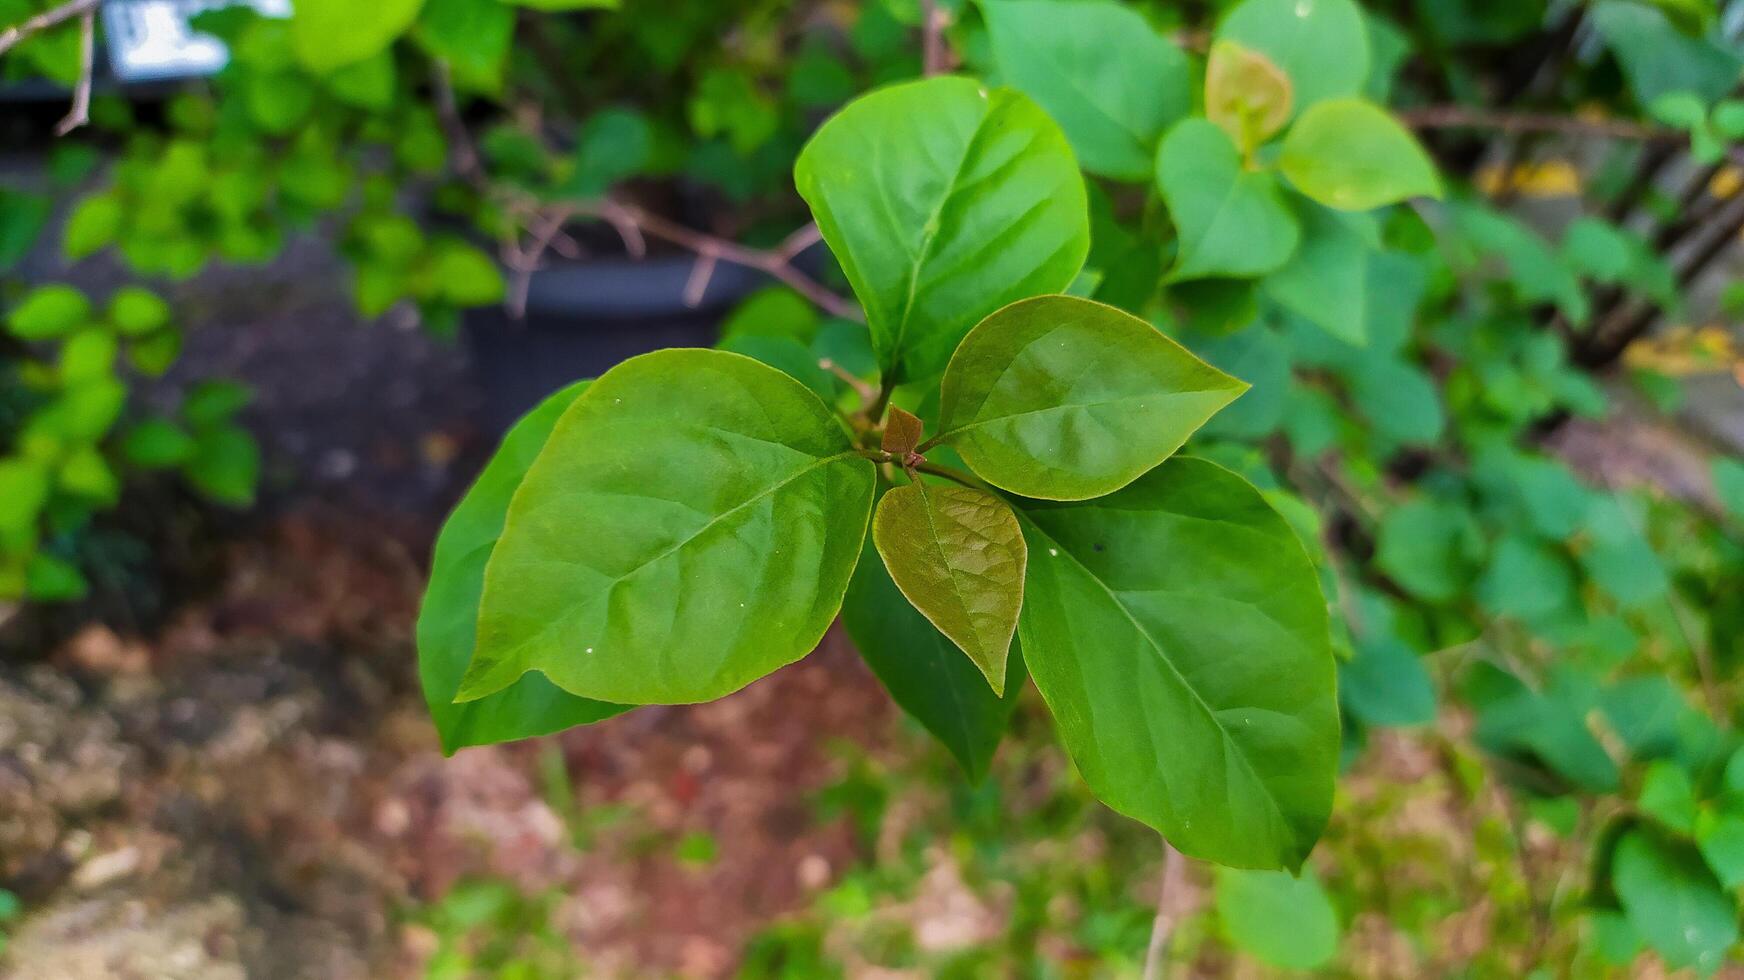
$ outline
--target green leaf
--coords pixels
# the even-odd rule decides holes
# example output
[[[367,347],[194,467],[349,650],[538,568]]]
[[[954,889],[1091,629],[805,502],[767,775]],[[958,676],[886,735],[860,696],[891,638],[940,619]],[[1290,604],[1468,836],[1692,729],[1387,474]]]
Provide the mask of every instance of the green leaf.
[[[1213,45],[1207,64],[1205,87],[1205,113],[1207,118],[1225,131],[1245,155],[1249,154],[1283,128],[1292,118],[1294,103],[1293,89],[1289,78],[1270,60],[1231,41],[1223,40]]]
[[[1067,289],[1081,268],[1090,243],[1085,187],[1071,151],[1058,127],[1031,100],[1007,88],[988,91],[969,79],[946,77],[888,87],[859,98],[823,124],[797,159],[795,181],[865,309],[881,367],[902,380],[923,381],[942,372],[958,342],[983,317],[1020,298]]]
[[[1226,16],[1215,34],[1218,41],[1233,41],[1262,55],[1278,66],[1293,83],[1295,108],[1299,114],[1323,99],[1358,95],[1363,90],[1370,68],[1370,49],[1362,10],[1351,0],[1247,0]]]
[[[1519,534],[1510,534],[1498,544],[1477,587],[1478,597],[1485,607],[1496,614],[1534,620],[1556,613],[1574,599],[1576,584],[1573,572],[1564,556],[1547,544]]]
[[[235,382],[218,380],[201,382],[189,390],[182,403],[182,415],[192,425],[198,428],[218,425],[229,421],[252,401],[253,393],[249,387]]]
[[[143,336],[161,329],[169,324],[171,311],[167,303],[149,290],[134,286],[120,288],[112,297],[108,309],[108,320],[121,335],[131,337]]]
[[[323,80],[328,90],[340,102],[367,110],[385,112],[393,107],[397,77],[396,63],[390,50],[385,49],[366,59],[346,65],[334,71]]]
[[[1097,796],[1115,809],[1159,829],[1174,846],[1191,856],[1238,867],[1299,867],[1325,825],[1330,809],[1340,741],[1327,611],[1314,568],[1291,526],[1247,482],[1212,463],[1177,457],[1110,497],[1077,503],[1024,502],[1020,513],[1031,554],[1019,630],[1023,655],[1076,764]]]
[[[1628,919],[1671,968],[1695,967],[1703,972],[1711,972],[1722,964],[1726,950],[1738,940],[1737,909],[1691,846],[1666,840],[1646,829],[1629,831],[1618,843],[1612,865],[1612,882]]]
[[[1696,839],[1702,855],[1725,889],[1735,890],[1744,884],[1744,817],[1734,813],[1716,814],[1708,811],[1701,813],[1696,826]]]
[[[416,39],[430,55],[448,66],[456,88],[466,91],[496,92],[501,88],[505,66],[512,42],[516,16],[513,8],[496,0],[426,0],[415,31]]]
[[[589,9],[619,9],[620,0],[502,0],[514,5],[530,9],[549,12],[556,11],[567,11]]]
[[[1298,209],[1302,241],[1289,262],[1266,277],[1262,284],[1266,293],[1280,305],[1349,344],[1360,346],[1366,343],[1368,276],[1373,247],[1371,222],[1363,215],[1347,215],[1301,200]]]
[[[1596,496],[1591,499],[1584,522],[1588,535],[1586,546],[1579,555],[1580,563],[1597,585],[1625,607],[1639,608],[1660,600],[1671,588],[1670,577],[1654,547],[1643,534],[1636,518],[1625,509],[1624,501],[1608,496]]]
[[[1170,278],[1175,281],[1211,277],[1247,278],[1260,276],[1284,266],[1298,246],[1300,233],[1296,220],[1280,195],[1275,179],[1268,173],[1245,169],[1238,149],[1222,128],[1202,118],[1181,121],[1165,138],[1157,156],[1156,179],[1178,231],[1179,251]]]
[[[1412,595],[1433,602],[1447,602],[1457,597],[1469,584],[1476,572],[1473,559],[1474,541],[1478,533],[1469,514],[1460,508],[1428,499],[1419,499],[1390,510],[1383,517],[1378,533],[1376,564],[1386,575]]]
[[[26,193],[0,187],[0,273],[9,271],[25,258],[31,250],[52,212],[52,206],[49,195]]]
[[[1217,867],[1215,880],[1216,906],[1223,932],[1233,946],[1272,966],[1293,970],[1313,970],[1326,965],[1335,956],[1340,932],[1336,914],[1316,875],[1309,869],[1299,878],[1282,871],[1254,871]]]
[[[169,421],[162,419],[148,419],[131,428],[124,437],[121,446],[123,458],[129,463],[144,469],[161,469],[179,466],[192,458],[197,449],[197,444],[193,437]]]
[[[1341,665],[1339,676],[1340,701],[1356,719],[1370,726],[1413,726],[1431,723],[1436,717],[1435,686],[1422,660],[1410,647],[1395,639],[1357,642],[1353,659]]]
[[[25,593],[28,598],[40,602],[61,602],[74,601],[84,598],[89,590],[88,582],[82,572],[72,563],[47,553],[38,553],[32,557],[27,567]]]
[[[254,502],[261,466],[259,448],[247,431],[232,425],[224,425],[198,435],[196,453],[183,467],[183,473],[196,488],[215,501],[234,507],[248,507]]]
[[[937,628],[959,646],[982,671],[996,695],[1003,695],[1007,661],[1022,601],[1027,549],[1015,515],[1005,501],[984,491],[961,486],[927,485],[919,481],[890,490],[880,501],[873,522],[873,538],[891,577],[905,596]]]
[[[461,307],[477,307],[499,302],[505,294],[505,280],[495,260],[470,243],[457,238],[440,239],[435,245],[432,260],[432,276],[442,299]]]
[[[424,0],[376,0],[370,3],[357,3],[352,0],[295,0],[291,23],[292,43],[296,56],[303,66],[318,74],[325,74],[343,66],[365,60],[384,50],[410,29],[417,18]]]
[[[984,320],[963,340],[941,383],[941,434],[931,441],[951,444],[976,473],[996,486],[1024,496],[1056,500],[1087,499],[1120,489],[1173,454],[1205,421],[1241,394],[1247,386],[1208,365],[1140,319],[1101,303],[1065,296],[1043,296],[1012,304]]]
[[[119,199],[112,194],[93,194],[79,201],[67,218],[63,232],[62,246],[65,257],[74,261],[87,257],[114,243],[124,220],[124,209]]]
[[[487,566],[475,655],[457,698],[470,702],[501,690],[532,669],[574,694],[622,704],[689,703],[719,698],[810,652],[834,616],[861,550],[873,494],[874,466],[856,453],[847,430],[815,394],[785,375],[749,358],[717,350],[667,350],[627,360],[594,382],[559,420],[510,505],[504,532]]]
[[[1697,807],[1694,787],[1687,772],[1675,762],[1668,760],[1657,760],[1648,766],[1637,800],[1642,812],[1652,817],[1671,830],[1691,835],[1695,830]]]
[[[1442,190],[1435,167],[1415,137],[1383,109],[1365,100],[1351,98],[1323,101],[1306,110],[1284,139],[1279,168],[1297,189],[1323,205],[1347,211],[1364,211],[1417,196],[1442,197]]]
[[[646,117],[642,113],[620,108],[609,108],[592,115],[581,129],[576,152],[576,169],[564,188],[565,192],[588,198],[601,196],[615,185],[647,168],[655,152],[655,134]]]
[[[1019,647],[1013,645],[1004,680],[1004,697],[996,696],[977,666],[964,656],[960,648],[936,629],[897,589],[869,537],[847,592],[840,616],[861,654],[898,705],[946,746],[972,780],[980,782],[1004,733],[1027,677]]]
[[[1734,88],[1743,61],[1735,47],[1704,37],[1690,37],[1678,31],[1662,11],[1627,0],[1604,0],[1593,5],[1591,21],[1597,32],[1613,51],[1639,104],[1649,105],[1665,94],[1690,90],[1709,102],[1725,97]]]
[[[1098,175],[1133,181],[1148,179],[1160,134],[1191,110],[1190,71],[1187,56],[1135,11],[1111,2],[1062,2],[1058,0],[985,0],[982,4],[993,52],[1003,79],[1041,104],[1061,126],[1085,169]]]
[[[70,286],[55,284],[36,288],[27,294],[11,311],[8,321],[9,331],[21,340],[38,341],[60,337],[90,324],[93,320],[93,311],[89,301],[82,292]]]
[[[0,541],[17,536],[33,525],[48,500],[52,485],[47,467],[39,460],[19,458],[0,458]]]
[[[416,628],[421,685],[445,751],[544,735],[611,717],[629,708],[570,695],[538,673],[526,674],[508,688],[485,698],[462,704],[452,703],[473,652],[487,564],[502,534],[512,498],[563,413],[589,384],[584,380],[550,396],[510,430],[497,451],[446,522],[436,542],[431,572]]]
[[[1712,479],[1718,496],[1722,506],[1735,520],[1744,521],[1744,461],[1726,457],[1716,457],[1711,464]]]

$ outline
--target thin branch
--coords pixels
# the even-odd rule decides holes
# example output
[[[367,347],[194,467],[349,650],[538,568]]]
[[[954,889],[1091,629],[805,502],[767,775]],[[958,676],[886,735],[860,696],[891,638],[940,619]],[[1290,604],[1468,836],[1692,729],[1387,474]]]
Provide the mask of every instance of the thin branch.
[[[1397,113],[1402,122],[1415,129],[1472,129],[1514,133],[1551,133],[1581,137],[1592,137],[1649,142],[1686,142],[1689,136],[1680,130],[1623,120],[1586,118],[1548,113],[1514,112],[1456,105],[1444,105],[1403,109]]]
[[[802,228],[791,235],[776,249],[757,249],[682,226],[631,204],[608,200],[579,206],[578,210],[612,223],[626,239],[626,247],[634,254],[639,250],[630,243],[649,236],[671,243],[699,255],[761,271],[795,290],[832,316],[858,321],[864,320],[861,311],[854,303],[832,292],[793,265],[799,253],[820,239],[815,227]]]
[[[431,69],[431,81],[438,117],[450,144],[450,157],[457,173],[476,188],[485,188],[488,183],[479,155],[459,110],[457,97],[452,82],[452,72],[449,63],[443,59],[434,59]]]
[[[4,54],[27,38],[35,34],[58,26],[74,19],[93,12],[100,6],[102,0],[70,0],[70,2],[44,12],[0,32],[0,55]]]
[[[72,105],[68,115],[61,120],[55,130],[57,136],[63,137],[88,123],[93,83],[95,38],[95,10],[88,10],[81,16],[81,50],[80,75],[75,87]]]
[[[923,75],[928,78],[945,72],[945,54],[942,34],[946,16],[938,7],[936,0],[921,0],[922,31],[923,37]]]
[[[1185,858],[1165,840],[1163,860],[1153,927],[1146,954],[1143,976],[1143,980],[1161,980],[1167,951],[1177,924],[1179,894],[1185,882]]]

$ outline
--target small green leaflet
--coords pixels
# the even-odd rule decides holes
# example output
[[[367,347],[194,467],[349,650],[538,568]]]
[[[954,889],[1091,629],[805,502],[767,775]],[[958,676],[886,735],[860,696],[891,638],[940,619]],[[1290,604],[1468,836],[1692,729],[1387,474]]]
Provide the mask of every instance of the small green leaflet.
[[[361,4],[353,0],[295,0],[291,23],[292,46],[299,61],[313,73],[322,74],[369,58],[384,50],[413,26],[425,0],[379,0]]]
[[[1418,196],[1441,198],[1440,178],[1429,157],[1413,135],[1383,109],[1365,100],[1352,98],[1324,101],[1305,111],[1285,137],[1279,167],[1295,188],[1323,205],[1345,211],[1364,211]]]
[[[1011,89],[988,90],[966,78],[944,77],[886,87],[855,100],[823,124],[801,152],[795,166],[795,183],[865,310],[881,368],[905,381],[926,381],[942,372],[958,342],[981,318],[1020,298],[1065,290],[1077,277],[1089,248],[1089,222],[1083,177],[1061,130],[1031,99]]]
[[[861,550],[873,495],[874,465],[856,452],[846,429],[814,393],[780,372],[740,355],[708,350],[665,350],[625,361],[594,382],[562,416],[510,504],[506,526],[486,569],[476,652],[458,699],[472,701],[502,690],[533,669],[575,695],[622,704],[693,703],[723,696],[810,652],[834,617]]]
[[[1661,837],[1648,829],[1635,829],[1622,836],[1612,860],[1612,884],[1631,924],[1673,969],[1693,967],[1706,974],[1721,966],[1725,953],[1738,939],[1737,908],[1691,846]]]
[[[983,672],[996,695],[1003,695],[1007,661],[1021,604],[1027,549],[1015,515],[1004,501],[982,490],[958,486],[930,485],[917,481],[885,493],[877,508],[873,524],[874,541],[892,578],[908,600],[961,649]]]
[[[1107,305],[1069,296],[1043,296],[1012,304],[987,318],[965,338],[942,379],[941,432],[932,442],[952,445],[977,475],[998,487],[1028,497],[1057,500],[1088,499],[1118,490],[1174,453],[1204,422],[1246,390],[1246,385],[1208,365],[1144,321]]]
[[[1093,791],[1112,808],[1155,827],[1181,852],[1216,863],[1258,869],[1297,868],[1311,849],[1329,818],[1340,740],[1327,610],[1315,569],[1295,532],[1250,484],[1221,467],[1196,459],[1176,457],[1108,498],[1073,503],[1023,502],[1020,513],[1031,556],[1018,632],[1024,657],[1074,760]]]
[[[1328,964],[1336,953],[1339,936],[1338,918],[1319,880],[1310,868],[1297,878],[1283,871],[1256,871],[1219,867],[1215,868],[1216,907],[1224,935],[1237,948],[1270,965],[1288,970],[1313,970]]]
[[[1106,0],[1067,3],[1060,0],[984,0],[982,6],[994,55],[1003,79],[1036,100],[1059,123],[1086,170],[1102,176],[1140,182],[1148,177],[1157,142],[1164,130],[1192,110],[1189,58],[1135,11]]]
[[[502,532],[511,498],[562,414],[589,384],[582,381],[552,395],[511,430],[499,449],[444,526],[436,542],[431,574],[416,629],[421,684],[445,751],[548,734],[609,717],[630,709],[567,694],[540,674],[528,674],[497,694],[465,704],[452,703],[473,652],[486,565]]]
[[[1172,129],[1162,143],[1157,159],[1156,178],[1179,234],[1179,253],[1170,277],[1174,281],[1212,277],[1247,278],[1265,275],[1284,265],[1297,248],[1301,232],[1271,173],[1245,169],[1239,150],[1225,131],[1206,119],[1187,119]]]

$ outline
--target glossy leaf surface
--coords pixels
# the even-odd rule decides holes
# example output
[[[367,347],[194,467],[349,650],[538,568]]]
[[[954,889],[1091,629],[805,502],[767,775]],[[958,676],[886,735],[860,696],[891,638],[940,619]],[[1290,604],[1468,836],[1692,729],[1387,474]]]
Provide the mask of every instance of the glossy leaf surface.
[[[1026,502],[1020,511],[1032,554],[1018,634],[1033,678],[1055,717],[1062,739],[1093,791],[1110,806],[1161,831],[1182,853],[1219,863],[1247,868],[1296,868],[1307,855],[1329,817],[1340,740],[1327,612],[1315,570],[1294,531],[1251,485],[1213,463],[1178,457],[1104,499],[1066,504]]]
[[[1084,184],[1074,156],[1058,126],[1030,99],[1011,89],[988,90],[965,78],[945,77],[887,87],[859,98],[825,123],[803,149],[795,166],[795,182],[866,312],[881,367],[907,380],[925,380],[941,373],[962,336],[984,316],[1019,298],[1064,290],[1077,276],[1089,247],[1089,226]]]
[[[667,350],[631,359],[601,376],[562,417],[511,503],[505,531],[487,567],[476,654],[459,696],[468,701],[499,691],[530,670],[541,670],[559,686],[577,695],[625,704],[697,702],[722,696],[810,652],[834,616],[862,547],[873,491],[873,465],[854,453],[847,431],[812,391],[773,369],[740,355],[708,350]]]
[[[432,568],[416,628],[420,680],[445,751],[548,734],[613,716],[629,708],[578,697],[558,688],[540,673],[527,674],[504,690],[475,702],[452,703],[473,652],[486,566],[503,530],[512,496],[545,443],[558,419],[588,385],[581,381],[549,397],[506,435],[500,448],[446,522],[436,541]]]
[[[978,475],[997,486],[1028,497],[1062,500],[1102,496],[1127,484],[1171,455],[1210,417],[1241,394],[1247,386],[1208,365],[1144,321],[1107,305],[1068,296],[1042,296],[1016,303],[987,318],[965,338],[942,381],[941,441],[951,444]]]

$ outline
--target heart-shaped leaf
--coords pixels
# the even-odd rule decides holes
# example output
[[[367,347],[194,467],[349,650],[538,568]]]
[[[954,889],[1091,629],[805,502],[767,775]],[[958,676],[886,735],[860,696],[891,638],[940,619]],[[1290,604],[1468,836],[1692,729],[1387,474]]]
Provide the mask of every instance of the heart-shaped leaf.
[[[958,486],[933,486],[917,482],[888,491],[880,502],[873,523],[873,539],[894,582],[913,605],[980,668],[997,696],[1004,693],[1007,660],[1021,605],[1027,550],[1015,514],[1003,500],[982,490]]]
[[[561,416],[589,384],[582,381],[551,396],[510,430],[501,446],[449,518],[436,541],[432,569],[416,627],[420,682],[446,752],[469,746],[496,743],[543,735],[608,718],[629,708],[570,695],[539,674],[526,674],[506,689],[482,699],[462,704],[452,703],[473,652],[486,565],[502,533],[512,497]]]
[[[1058,126],[1030,99],[1011,89],[988,90],[965,78],[944,77],[886,87],[855,100],[821,126],[797,159],[794,180],[866,312],[880,368],[906,381],[926,380],[941,373],[962,336],[987,314],[1022,297],[1065,290],[1077,276],[1090,246],[1085,187],[1074,156]]]
[[[1243,383],[1211,367],[1146,322],[1107,305],[1070,296],[1043,296],[1012,304],[987,318],[964,339],[942,381],[940,442],[949,442],[976,473],[994,485],[1024,496],[1059,500],[1095,498],[1121,488],[1174,453],[1204,422],[1247,389]]]
[[[458,697],[469,702],[503,689],[529,670],[539,670],[570,693],[620,704],[689,703],[719,698],[809,652],[833,619],[861,549],[873,496],[874,466],[855,451],[847,430],[816,395],[796,381],[754,360],[717,350],[665,350],[626,361],[596,380],[564,414],[510,504],[506,527],[487,566],[476,653]]]
[[[1270,173],[1245,169],[1238,149],[1223,130],[1207,120],[1195,118],[1179,123],[1163,141],[1157,159],[1157,182],[1178,230],[1179,252],[1170,278],[1176,281],[1212,277],[1246,278],[1264,275],[1286,264],[1299,243],[1299,228]]]
[[[1291,527],[1247,481],[1209,462],[1177,457],[1108,498],[1074,503],[1024,502],[1020,513],[1031,553],[1019,634],[1026,662],[1057,723],[1062,739],[1092,790],[1113,808],[1155,827],[1185,854],[1240,868],[1297,868],[1328,820],[1341,743],[1327,611],[1314,567]]]
[[[1142,181],[1148,176],[1158,138],[1168,126],[1191,111],[1190,68],[1187,56],[1135,11],[1111,2],[1076,2],[1072,0],[996,0],[982,5],[995,60],[1004,79],[1040,103],[1061,125],[1086,170],[1106,177]]]
[[[1417,196],[1441,198],[1441,184],[1434,165],[1416,138],[1385,110],[1363,99],[1326,100],[1307,110],[1286,135],[1278,165],[1296,189],[1325,206],[1347,211],[1364,211]]]
[[[1027,676],[1018,646],[1014,644],[1004,677],[1004,697],[996,696],[978,668],[901,594],[869,539],[846,595],[841,615],[844,624],[863,657],[901,709],[913,717],[947,747],[973,781],[982,779],[1008,723]]]

